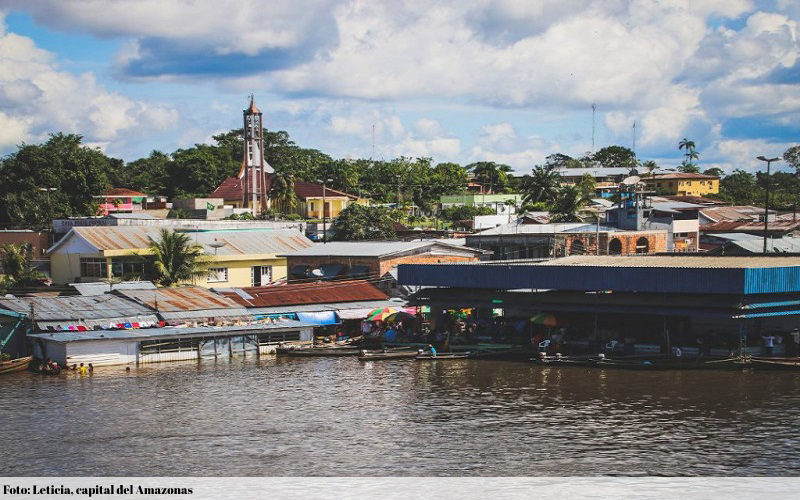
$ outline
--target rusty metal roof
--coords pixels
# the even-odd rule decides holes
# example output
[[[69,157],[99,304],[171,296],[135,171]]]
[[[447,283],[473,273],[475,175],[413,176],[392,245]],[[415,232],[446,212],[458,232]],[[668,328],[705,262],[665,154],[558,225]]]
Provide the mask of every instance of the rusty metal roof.
[[[152,314],[152,310],[144,306],[121,297],[109,294],[95,296],[38,297],[31,297],[7,299],[0,299],[0,307],[29,315],[33,304],[35,321],[46,321],[113,318],[143,316]]]
[[[283,253],[301,250],[311,246],[312,242],[299,231],[295,229],[270,229],[266,228],[250,229],[193,230],[183,228],[176,231],[189,235],[192,241],[202,245],[206,254],[223,256],[242,255],[257,255]],[[148,248],[149,239],[159,240],[161,228],[150,226],[99,226],[95,227],[75,227],[59,242],[48,251],[53,252],[68,240],[77,237],[84,240],[99,251],[116,250],[132,250]],[[218,249],[211,245],[219,245]]]
[[[240,305],[234,301],[205,288],[194,286],[163,288],[152,290],[119,290],[114,293],[161,312],[191,311],[221,309],[241,309]]]
[[[388,300],[387,295],[365,280],[356,280],[352,281],[324,282],[292,284],[276,287],[253,287],[224,290],[220,290],[219,293],[245,307],[265,307],[306,304],[318,304],[381,300]]]

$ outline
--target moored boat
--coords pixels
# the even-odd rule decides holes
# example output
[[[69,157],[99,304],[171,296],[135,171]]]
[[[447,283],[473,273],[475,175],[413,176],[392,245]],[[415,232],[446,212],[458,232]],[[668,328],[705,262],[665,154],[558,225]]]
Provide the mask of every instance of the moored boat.
[[[800,358],[762,358],[752,357],[754,358],[749,358],[747,364],[751,367],[757,370],[782,371],[800,371]]]
[[[297,357],[324,357],[347,356],[355,356],[359,354],[360,349],[347,347],[310,347],[308,348],[290,349],[285,352],[285,355]]]
[[[433,354],[429,352],[424,352],[426,353],[416,355],[415,358],[416,360],[425,361],[450,360],[467,359],[471,357],[469,352],[445,353],[441,353]]]
[[[597,359],[595,366],[599,368],[658,371],[669,370],[727,370],[741,368],[742,364],[741,359],[737,358],[730,358],[704,361],[700,360],[663,359],[641,360],[611,359],[605,358],[603,359]]]
[[[375,351],[361,350],[357,357],[362,361],[375,361],[382,360],[405,359],[410,359],[415,358],[420,354],[418,350],[394,350],[396,351],[386,350]]]
[[[34,357],[30,356],[26,357],[13,359],[6,361],[0,361],[0,375],[13,373],[27,370],[33,358]]]

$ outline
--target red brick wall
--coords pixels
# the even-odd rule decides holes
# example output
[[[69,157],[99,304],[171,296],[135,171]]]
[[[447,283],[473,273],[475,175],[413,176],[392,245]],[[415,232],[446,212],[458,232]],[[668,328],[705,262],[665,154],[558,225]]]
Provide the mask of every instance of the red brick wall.
[[[664,233],[630,232],[632,233],[620,232],[622,233],[600,233],[600,255],[604,255],[608,254],[609,246],[612,240],[616,239],[620,241],[622,247],[621,251],[621,255],[636,254],[637,241],[641,238],[647,239],[648,243],[648,253],[663,252],[667,251],[667,235]],[[590,233],[564,234],[564,239],[559,241],[559,245],[557,249],[557,255],[561,256],[577,254],[574,244],[577,240],[583,244],[583,251],[579,254],[592,255],[596,255],[596,234]]]

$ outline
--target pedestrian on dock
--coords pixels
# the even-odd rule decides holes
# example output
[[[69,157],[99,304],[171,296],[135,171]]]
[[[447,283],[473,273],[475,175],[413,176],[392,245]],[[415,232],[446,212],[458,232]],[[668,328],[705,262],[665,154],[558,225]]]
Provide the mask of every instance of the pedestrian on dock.
[[[429,343],[428,348],[431,354],[431,356],[435,358],[437,356],[437,352],[435,348],[431,343],[430,345]]]

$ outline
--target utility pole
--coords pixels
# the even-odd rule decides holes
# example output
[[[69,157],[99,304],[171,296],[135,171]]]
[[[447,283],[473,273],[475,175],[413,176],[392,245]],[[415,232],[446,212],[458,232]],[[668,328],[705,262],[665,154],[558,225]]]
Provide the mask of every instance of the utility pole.
[[[771,162],[780,160],[780,157],[771,158],[767,158],[764,156],[760,156],[756,158],[767,163],[767,167],[765,187],[765,196],[764,219],[763,253],[766,254],[767,252],[768,217],[769,192],[770,178],[770,166]]]

